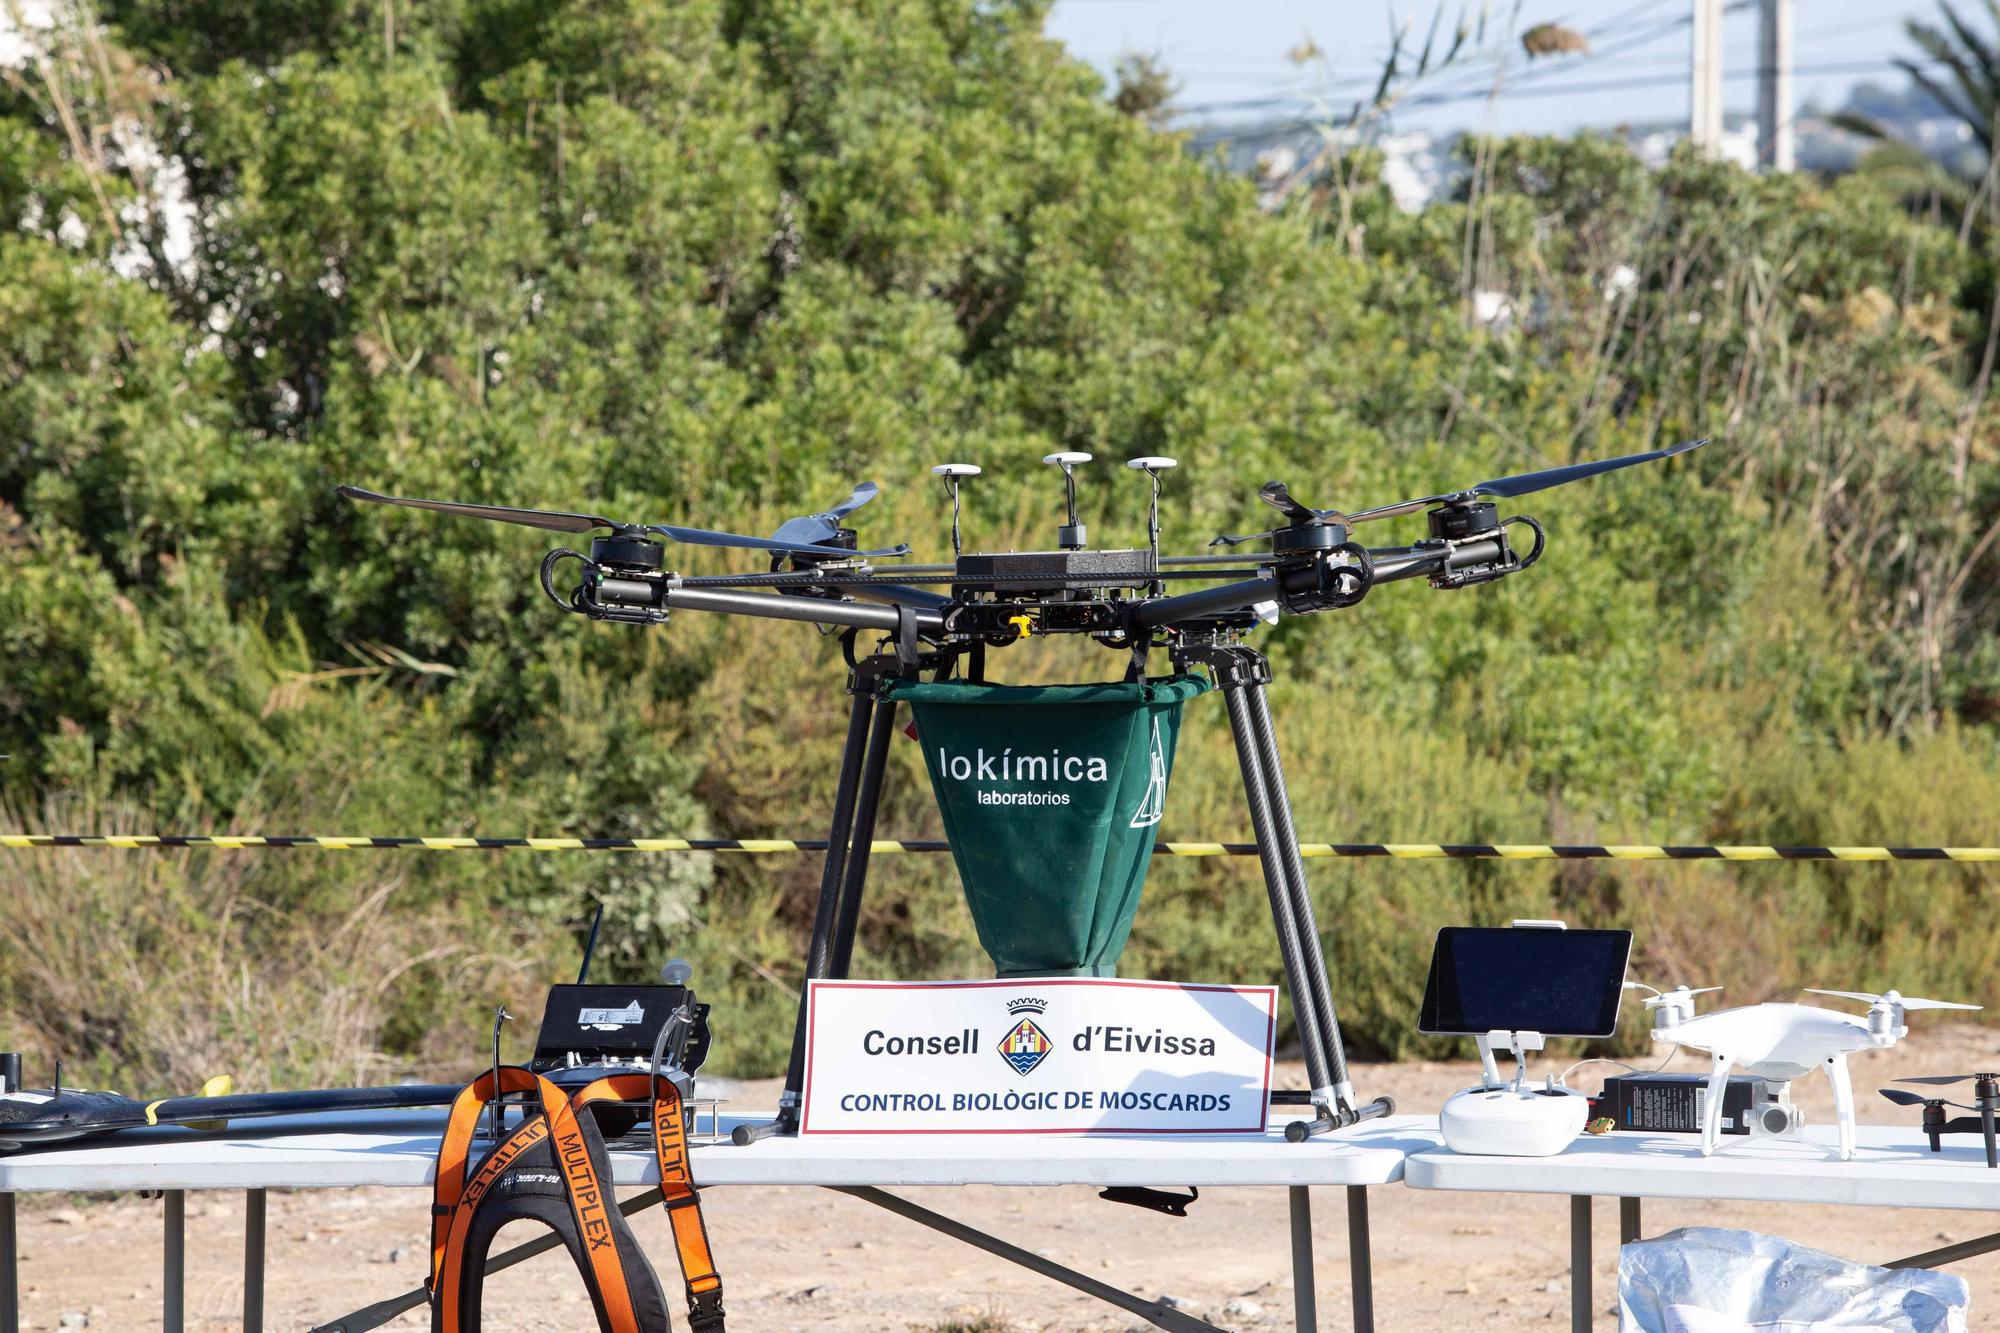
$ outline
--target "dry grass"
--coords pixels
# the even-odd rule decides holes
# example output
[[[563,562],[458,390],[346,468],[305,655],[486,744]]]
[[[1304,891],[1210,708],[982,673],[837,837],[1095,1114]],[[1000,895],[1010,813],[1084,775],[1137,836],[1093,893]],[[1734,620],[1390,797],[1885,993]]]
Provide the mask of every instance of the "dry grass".
[[[0,917],[0,1027],[40,1078],[61,1058],[67,1077],[149,1091],[187,1088],[218,1072],[232,1073],[244,1088],[357,1082],[384,1077],[386,1060],[378,1054],[398,984],[409,972],[457,951],[450,945],[412,946],[411,941],[441,938],[389,910],[403,877],[393,860],[370,861],[344,909],[331,913],[279,907],[291,870],[284,853],[199,850],[38,849],[0,854],[0,892],[9,907]],[[95,829],[117,834],[151,831],[133,809],[55,797],[39,809],[0,808],[4,825],[32,833]]]

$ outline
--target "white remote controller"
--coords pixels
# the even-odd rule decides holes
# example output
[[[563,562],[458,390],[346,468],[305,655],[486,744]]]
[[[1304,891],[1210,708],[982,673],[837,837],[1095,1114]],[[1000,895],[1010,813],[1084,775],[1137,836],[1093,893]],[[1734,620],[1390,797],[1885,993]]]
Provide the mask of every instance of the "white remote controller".
[[[1461,1091],[1447,1101],[1439,1117],[1445,1143],[1456,1153],[1475,1155],[1548,1156],[1562,1152],[1586,1127],[1590,1101],[1584,1093],[1565,1087],[1530,1087],[1517,1090],[1512,1087],[1476,1087]]]
[[[1478,1039],[1485,1076],[1483,1084],[1454,1094],[1440,1111],[1440,1127],[1446,1143],[1454,1152],[1471,1155],[1548,1156],[1562,1152],[1583,1130],[1588,1122],[1589,1100],[1585,1094],[1556,1084],[1552,1077],[1539,1086],[1526,1080],[1526,1053],[1544,1048],[1544,1039],[1538,1032],[1492,1031]],[[1492,1060],[1495,1049],[1511,1052],[1517,1059],[1512,1083],[1503,1083]]]

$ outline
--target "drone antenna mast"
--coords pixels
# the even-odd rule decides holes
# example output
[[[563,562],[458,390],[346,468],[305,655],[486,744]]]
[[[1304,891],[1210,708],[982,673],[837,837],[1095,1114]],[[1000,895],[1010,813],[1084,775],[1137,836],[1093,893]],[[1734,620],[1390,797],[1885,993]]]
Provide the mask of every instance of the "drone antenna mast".
[[[933,467],[931,471],[942,479],[952,506],[951,536],[954,560],[962,553],[960,489],[964,479],[980,475],[981,469],[976,465],[961,463],[944,463]]]
[[[1162,484],[1161,473],[1177,466],[1177,460],[1163,456],[1144,456],[1128,461],[1127,467],[1145,472],[1151,484],[1151,492],[1148,516],[1148,537],[1153,569],[1157,572],[1160,558],[1160,531],[1159,510]],[[1164,590],[1164,584],[1156,577],[1149,585],[1150,595],[1159,596]]]
[[[1065,451],[1047,454],[1042,461],[1059,467],[1064,475],[1067,523],[1058,529],[1058,546],[1064,550],[1081,550],[1087,545],[1087,530],[1078,517],[1076,487],[1073,469],[1078,465],[1092,461],[1093,454],[1077,451]]]

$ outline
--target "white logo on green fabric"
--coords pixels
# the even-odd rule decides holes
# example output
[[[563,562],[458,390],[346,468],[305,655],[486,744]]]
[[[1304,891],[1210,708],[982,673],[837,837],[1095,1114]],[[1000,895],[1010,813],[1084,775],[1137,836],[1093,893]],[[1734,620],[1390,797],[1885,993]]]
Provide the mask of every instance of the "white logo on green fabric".
[[[938,772],[956,780],[1025,782],[1032,781],[1107,782],[1110,776],[1107,760],[1098,756],[1065,755],[1059,750],[1043,754],[1015,754],[1011,748],[989,754],[982,746],[973,755],[953,754],[940,746]]]
[[[1158,718],[1152,720],[1150,751],[1150,777],[1149,784],[1129,824],[1133,828],[1147,827],[1158,824],[1163,817],[1167,783],[1167,764]]]

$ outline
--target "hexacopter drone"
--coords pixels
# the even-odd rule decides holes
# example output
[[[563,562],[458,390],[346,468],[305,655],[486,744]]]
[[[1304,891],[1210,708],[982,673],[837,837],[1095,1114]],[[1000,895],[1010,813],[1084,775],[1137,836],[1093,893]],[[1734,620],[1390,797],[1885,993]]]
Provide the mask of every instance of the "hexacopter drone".
[[[1266,656],[1240,642],[1245,632],[1281,617],[1352,607],[1376,585],[1421,577],[1440,590],[1486,583],[1520,572],[1542,556],[1546,534],[1531,516],[1502,516],[1494,503],[1614,470],[1673,457],[1706,443],[1700,439],[1645,453],[1542,470],[1352,513],[1310,508],[1274,480],[1258,496],[1283,516],[1283,526],[1248,537],[1217,537],[1214,548],[1269,541],[1268,553],[1160,554],[1159,486],[1174,459],[1142,456],[1128,462],[1152,483],[1146,547],[1092,550],[1077,512],[1075,469],[1091,457],[1074,451],[1045,458],[1063,473],[1066,516],[1054,551],[967,552],[961,540],[959,491],[981,469],[965,463],[934,467],[952,504],[953,563],[878,571],[870,562],[909,554],[907,544],[865,550],[845,521],[879,492],[869,481],[823,513],[790,519],[769,538],[669,525],[629,523],[598,515],[392,497],[341,485],[345,497],[577,534],[601,531],[585,553],[557,548],[541,561],[540,586],[560,608],[598,620],[661,625],[676,611],[702,611],[804,622],[842,632],[852,703],[805,974],[810,979],[845,977],[850,963],[896,707],[887,686],[924,676],[984,682],[987,653],[1037,635],[1078,634],[1130,655],[1126,679],[1143,680],[1148,654],[1164,648],[1177,671],[1205,668],[1225,699],[1311,1089],[1272,1095],[1277,1103],[1310,1106],[1313,1115],[1287,1127],[1294,1141],[1390,1112],[1388,1098],[1359,1103],[1351,1087],[1265,692],[1272,673]],[[683,575],[666,567],[667,542],[767,553],[769,569],[739,574]],[[1426,511],[1429,536],[1408,546],[1369,549],[1350,539],[1359,524]],[[769,1132],[795,1131],[804,1060],[805,1007],[802,1000],[779,1119]],[[574,586],[558,590],[556,572],[568,561],[579,566]],[[1533,535],[1525,555],[1511,543],[1516,526]],[[856,652],[862,634],[884,636],[871,652]]]
[[[1855,1015],[1818,1006],[1782,1003],[1752,1005],[1695,1016],[1692,996],[1701,992],[1682,987],[1647,999],[1646,1006],[1660,1011],[1651,1039],[1710,1051],[1713,1062],[1702,1119],[1702,1151],[1707,1156],[1718,1149],[1728,1078],[1734,1065],[1760,1080],[1748,1117],[1752,1137],[1799,1139],[1804,1120],[1789,1096],[1789,1082],[1819,1069],[1826,1074],[1834,1095],[1838,1125],[1840,1160],[1851,1160],[1854,1149],[1854,1102],[1847,1055],[1893,1046],[1908,1033],[1905,1012],[1932,1009],[1977,1010],[1975,1005],[1903,996],[1893,990],[1881,994],[1811,989],[1807,992],[1868,1003],[1867,1015]]]

